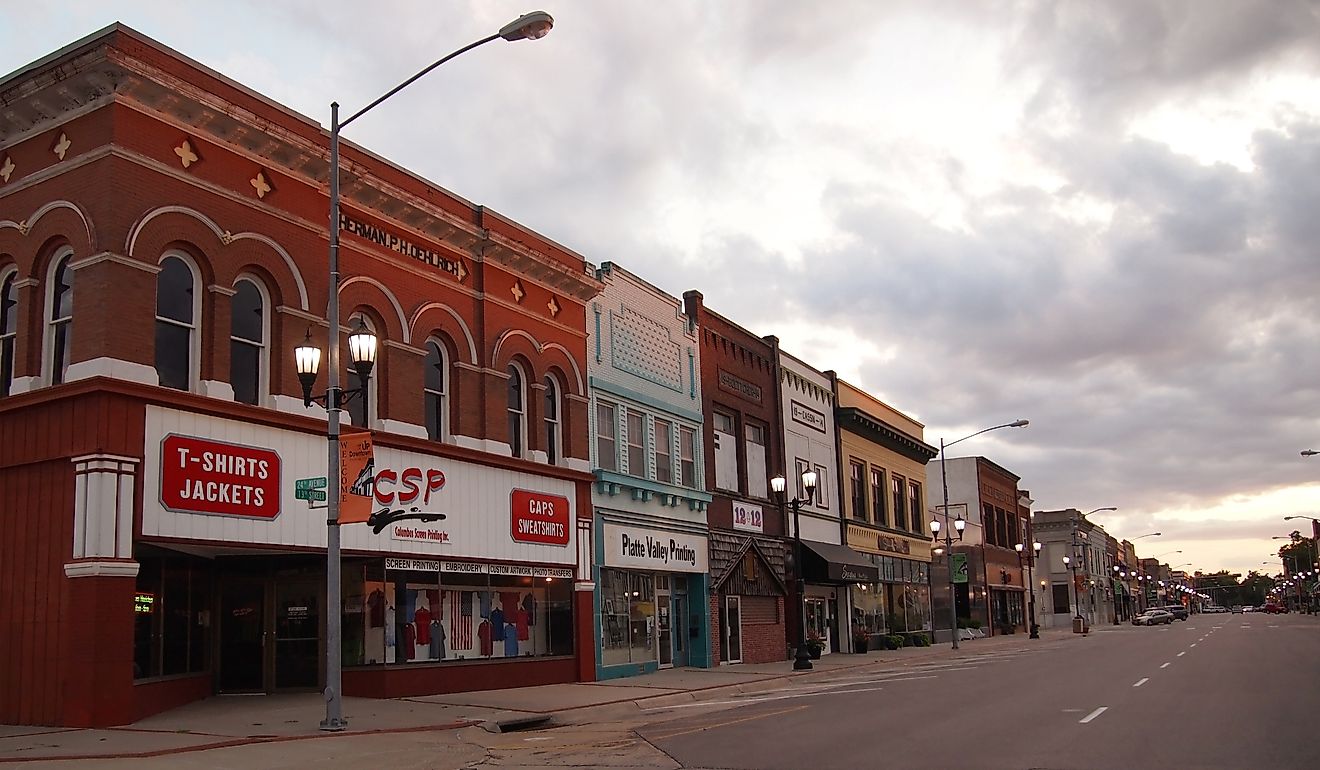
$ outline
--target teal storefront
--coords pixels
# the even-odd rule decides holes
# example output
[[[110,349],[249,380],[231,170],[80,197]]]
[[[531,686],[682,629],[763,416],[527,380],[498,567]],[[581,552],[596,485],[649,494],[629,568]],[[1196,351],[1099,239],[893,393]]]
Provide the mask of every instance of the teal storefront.
[[[609,510],[596,509],[594,567],[595,591],[596,671],[598,680],[626,677],[672,667],[711,667],[707,534],[695,529],[658,527],[653,519],[645,525],[630,523],[625,515],[612,516]]]

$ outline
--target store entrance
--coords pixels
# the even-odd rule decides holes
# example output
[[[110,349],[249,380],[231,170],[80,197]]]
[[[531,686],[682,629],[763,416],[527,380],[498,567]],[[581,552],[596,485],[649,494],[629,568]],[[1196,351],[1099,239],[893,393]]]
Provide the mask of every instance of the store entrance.
[[[320,682],[321,662],[322,595],[323,587],[315,577],[307,574],[274,573],[259,577],[249,573],[242,575],[226,575],[220,580],[219,597],[220,608],[217,688],[220,693],[267,693],[296,690],[315,690]]]

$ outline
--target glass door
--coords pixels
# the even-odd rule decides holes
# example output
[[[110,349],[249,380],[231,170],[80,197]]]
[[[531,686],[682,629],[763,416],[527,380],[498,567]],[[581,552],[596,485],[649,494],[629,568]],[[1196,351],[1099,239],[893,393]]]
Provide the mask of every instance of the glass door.
[[[657,593],[658,661],[661,668],[673,667],[673,656],[671,618],[671,596],[667,593]]]
[[[827,599],[820,597],[806,597],[805,602],[805,608],[807,632],[809,636],[813,634],[822,640],[822,652],[827,653],[832,649],[830,620],[828,614]]]
[[[740,597],[735,595],[727,595],[725,599],[723,618],[724,643],[721,654],[721,660],[730,663],[740,663],[742,658],[741,651],[741,616]]]
[[[686,642],[687,636],[687,597],[682,594],[677,594],[672,597],[673,617],[677,620],[673,635],[673,664],[677,666],[688,666],[688,655]]]
[[[220,645],[218,690],[223,693],[265,692],[265,585],[260,582],[229,581],[222,583],[220,602],[219,635]]]
[[[319,611],[320,588],[318,584],[304,581],[290,582],[277,580],[275,584],[275,620],[274,685],[276,689],[316,689],[319,683],[320,660],[319,649],[320,616]]]

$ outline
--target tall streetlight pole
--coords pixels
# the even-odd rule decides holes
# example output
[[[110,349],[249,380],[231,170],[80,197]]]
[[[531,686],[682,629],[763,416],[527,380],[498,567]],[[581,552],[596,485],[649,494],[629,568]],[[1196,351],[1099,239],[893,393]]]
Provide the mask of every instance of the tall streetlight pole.
[[[794,558],[798,608],[799,612],[798,637],[794,660],[794,670],[811,670],[813,667],[807,647],[807,634],[805,604],[805,588],[800,531],[800,509],[803,504],[810,502],[813,498],[818,479],[815,471],[804,471],[801,476],[801,480],[804,496],[795,498],[788,502],[793,511],[794,549]],[[770,481],[772,490],[779,504],[781,521],[783,519],[786,494],[786,479],[782,476],[776,476]]]
[[[338,102],[331,102],[330,163],[330,189],[327,322],[329,341],[326,403],[327,413],[327,555],[326,716],[319,726],[324,731],[342,731],[348,726],[342,712],[342,674],[340,544],[340,413],[346,400],[339,384],[339,298],[340,172],[339,149],[341,130],[355,120],[442,64],[468,51],[498,39],[510,41],[538,39],[548,34],[553,25],[553,18],[541,10],[520,16],[492,35],[472,43],[441,58],[341,122]],[[303,383],[305,403],[311,404],[310,388],[319,366],[319,352],[308,342],[295,351],[300,379]],[[375,337],[370,337],[370,361],[374,361]],[[354,360],[361,373],[359,356],[355,351]],[[366,380],[359,374],[364,389]]]
[[[941,479],[943,490],[943,513],[947,524],[949,503],[946,461],[946,448],[984,433],[1004,428],[1017,428],[1029,425],[1029,420],[1021,419],[1009,423],[993,426],[973,433],[947,444],[941,437],[940,448]],[[957,622],[956,593],[953,570],[953,557],[951,536],[946,527],[945,542],[948,547],[946,552],[949,568],[950,614],[951,622],[952,648],[956,650],[959,646]],[[933,520],[931,524],[932,532],[937,535],[939,530],[938,522]],[[966,524],[964,519],[962,525],[957,527],[960,541],[962,531]]]
[[[1034,562],[1039,556],[1042,546],[1041,542],[1033,542],[1031,553],[1025,554],[1026,549],[1024,543],[1015,544],[1020,569],[1025,557],[1028,574],[1027,585],[1029,592],[1029,639],[1039,639],[1039,627],[1036,621],[1036,616],[1034,596],[1035,590],[1032,568]]]
[[[1066,570],[1070,570],[1072,574],[1073,591],[1074,607],[1075,611],[1074,624],[1079,620],[1083,620],[1080,610],[1080,603],[1078,593],[1076,566],[1073,559],[1065,555],[1062,559]]]

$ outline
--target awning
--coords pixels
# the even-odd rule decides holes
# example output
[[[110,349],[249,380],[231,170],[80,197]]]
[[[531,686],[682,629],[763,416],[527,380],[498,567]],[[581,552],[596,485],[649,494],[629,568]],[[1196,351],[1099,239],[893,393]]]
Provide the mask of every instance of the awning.
[[[879,583],[879,568],[865,555],[846,546],[802,540],[804,577],[808,580],[841,583]]]

